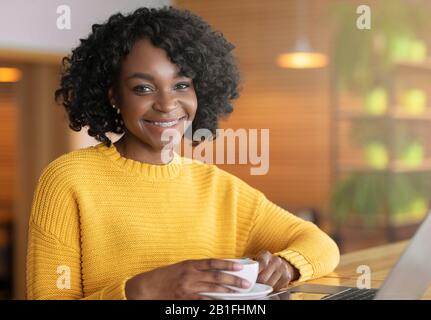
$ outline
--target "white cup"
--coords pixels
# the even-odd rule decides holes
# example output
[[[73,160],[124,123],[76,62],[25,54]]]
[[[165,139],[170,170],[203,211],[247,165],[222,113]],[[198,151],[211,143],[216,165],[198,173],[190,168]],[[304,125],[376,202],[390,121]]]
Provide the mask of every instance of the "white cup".
[[[259,268],[259,262],[246,258],[244,259],[226,259],[224,260],[232,261],[243,266],[243,270],[233,271],[222,271],[224,272],[244,279],[248,281],[251,285],[247,288],[242,288],[231,286],[226,285],[226,287],[241,293],[245,293],[251,291],[255,284],[258,276]]]

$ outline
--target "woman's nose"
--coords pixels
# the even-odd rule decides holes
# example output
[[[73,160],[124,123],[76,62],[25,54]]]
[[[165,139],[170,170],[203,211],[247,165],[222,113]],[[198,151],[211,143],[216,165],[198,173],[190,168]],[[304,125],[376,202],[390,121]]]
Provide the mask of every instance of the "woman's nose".
[[[153,105],[153,109],[164,113],[168,113],[178,108],[178,102],[175,96],[175,93],[169,93],[163,92],[165,93],[159,93],[155,102]]]

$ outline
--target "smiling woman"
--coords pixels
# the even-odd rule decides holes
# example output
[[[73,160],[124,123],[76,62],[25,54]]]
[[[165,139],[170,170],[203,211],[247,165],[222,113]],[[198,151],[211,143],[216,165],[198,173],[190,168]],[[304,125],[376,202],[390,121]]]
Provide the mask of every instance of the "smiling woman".
[[[260,191],[214,165],[182,157],[174,151],[174,144],[162,139],[164,132],[171,129],[177,130],[181,136],[188,130],[206,129],[215,134],[219,119],[234,111],[230,102],[238,97],[239,74],[231,52],[234,46],[195,14],[169,7],[158,9],[141,8],[129,15],[115,14],[105,24],[93,26],[93,31],[64,61],[64,71],[56,97],[67,110],[71,129],[78,131],[88,125],[88,134],[102,142],[96,146],[70,152],[54,160],[43,171],[35,191],[29,226],[27,265],[27,291],[29,299],[210,299],[203,292],[236,294],[234,288],[250,288],[248,281],[226,271],[239,271],[243,266],[228,258],[251,257],[259,262],[258,282],[280,289],[293,281],[301,281],[322,276],[334,269],[338,262],[339,254],[336,244],[314,224],[302,220],[274,204]],[[114,145],[106,136],[106,132],[125,133]],[[162,150],[170,149],[170,159],[163,161]],[[194,126],[181,126],[189,121]]]

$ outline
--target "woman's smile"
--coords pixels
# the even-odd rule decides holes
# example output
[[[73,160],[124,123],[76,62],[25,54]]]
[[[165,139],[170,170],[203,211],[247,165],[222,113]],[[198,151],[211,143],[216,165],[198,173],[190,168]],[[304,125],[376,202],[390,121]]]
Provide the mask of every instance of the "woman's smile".
[[[187,116],[183,116],[179,118],[173,118],[165,119],[161,118],[159,119],[149,120],[143,119],[143,124],[148,128],[155,132],[160,133],[167,129],[174,129],[178,127],[187,119]]]

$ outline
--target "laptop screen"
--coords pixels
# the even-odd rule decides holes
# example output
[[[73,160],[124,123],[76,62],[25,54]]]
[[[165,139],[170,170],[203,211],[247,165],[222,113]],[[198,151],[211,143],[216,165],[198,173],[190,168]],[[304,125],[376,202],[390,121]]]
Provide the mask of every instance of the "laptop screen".
[[[420,299],[428,287],[431,282],[431,211],[425,219],[411,240],[408,246],[384,282],[375,299],[377,300],[400,299]]]

